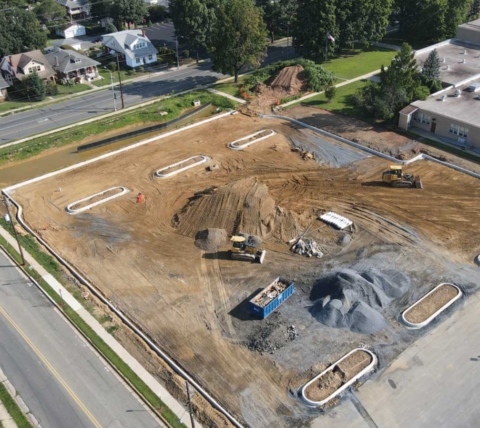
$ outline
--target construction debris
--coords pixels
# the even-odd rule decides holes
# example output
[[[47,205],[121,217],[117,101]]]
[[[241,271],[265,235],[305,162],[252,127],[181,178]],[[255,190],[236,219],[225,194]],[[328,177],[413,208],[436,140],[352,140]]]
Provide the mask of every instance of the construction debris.
[[[334,226],[341,230],[353,224],[353,222],[345,217],[333,212],[327,212],[319,217],[319,220],[320,219],[326,223]]]
[[[268,304],[273,300],[286,289],[289,285],[287,282],[278,280],[269,286],[254,299],[253,303],[261,307],[265,307]]]
[[[299,239],[292,247],[291,249],[294,253],[308,257],[315,257],[320,258],[324,255],[319,245],[312,239]]]

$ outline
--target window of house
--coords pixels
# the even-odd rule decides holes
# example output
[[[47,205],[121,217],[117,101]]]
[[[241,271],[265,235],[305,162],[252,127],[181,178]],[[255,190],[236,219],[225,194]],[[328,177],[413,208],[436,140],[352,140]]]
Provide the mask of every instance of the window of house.
[[[33,70],[30,66],[30,68],[28,68],[28,72],[29,74],[33,72]]]
[[[153,59],[153,55],[151,54],[148,55],[148,60],[152,60]]]
[[[431,123],[431,116],[427,115],[423,113],[418,113],[414,116],[414,120],[420,123],[427,124],[427,125]]]
[[[140,58],[136,58],[136,62],[138,65],[141,61],[141,59]]]
[[[37,71],[41,71],[41,66],[37,66]]]
[[[465,127],[464,127],[451,123],[450,125],[449,132],[455,135],[466,138],[468,137],[469,129]]]

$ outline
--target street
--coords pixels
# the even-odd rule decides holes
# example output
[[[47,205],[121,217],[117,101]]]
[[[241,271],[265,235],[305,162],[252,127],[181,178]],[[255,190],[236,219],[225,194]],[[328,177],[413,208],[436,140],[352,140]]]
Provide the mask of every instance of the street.
[[[44,428],[123,427],[141,427],[150,428],[162,426],[107,366],[98,357],[80,336],[62,317],[50,302],[11,262],[0,250],[0,344],[0,367],[39,422]]]
[[[113,111],[114,109],[111,89],[107,89],[88,94],[65,101],[39,108],[0,117],[0,145],[36,134],[84,120]],[[228,77],[212,70],[209,62],[202,64],[168,72],[162,72],[150,78],[124,85],[124,101],[126,107],[151,100],[157,97],[175,92],[180,92],[214,82],[215,80]],[[282,42],[269,47],[267,56],[263,65],[283,59],[294,57],[293,47],[286,47],[286,42]],[[114,88],[117,94],[117,105],[119,105],[120,92],[118,86]]]

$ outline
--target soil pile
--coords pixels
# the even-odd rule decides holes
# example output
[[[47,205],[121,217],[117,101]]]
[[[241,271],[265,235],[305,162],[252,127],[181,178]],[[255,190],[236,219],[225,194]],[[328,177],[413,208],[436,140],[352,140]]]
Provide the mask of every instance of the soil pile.
[[[295,66],[291,66],[283,68],[279,73],[266,81],[266,85],[276,92],[283,92],[288,95],[295,95],[301,92],[306,90],[307,84],[303,67],[299,65]]]
[[[387,306],[395,299],[400,297],[410,288],[410,279],[405,275],[399,272],[381,272],[374,269],[360,273],[350,269],[342,269],[342,270],[330,273],[316,282],[311,292],[310,299],[315,302],[310,310],[313,316],[320,322],[330,327],[346,329],[356,333],[371,334],[386,328],[387,324],[381,312]]]
[[[227,243],[228,239],[228,235],[226,231],[221,229],[210,228],[212,229],[206,229],[198,232],[195,237],[195,245],[199,248],[206,251],[216,251]]]
[[[270,196],[267,185],[258,182],[253,178],[247,178],[216,189],[203,192],[196,194],[182,210],[175,215],[173,222],[181,234],[194,237],[198,230],[202,230],[214,227],[226,230],[228,234],[232,235],[241,232],[251,235],[257,235],[264,238],[270,235],[274,227],[276,213],[275,202]]]

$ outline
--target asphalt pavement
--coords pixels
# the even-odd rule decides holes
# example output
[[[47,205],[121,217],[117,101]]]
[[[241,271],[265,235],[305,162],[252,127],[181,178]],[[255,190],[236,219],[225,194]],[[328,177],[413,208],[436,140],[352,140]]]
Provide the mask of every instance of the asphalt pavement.
[[[45,428],[80,428],[103,427],[114,428],[129,427],[150,428],[163,426],[98,356],[94,352],[85,341],[62,317],[50,302],[11,262],[0,250],[0,367],[39,422]]]
[[[111,89],[107,89],[90,93],[69,100],[39,108],[12,114],[8,116],[0,117],[0,145],[77,122],[89,119],[99,115],[114,111],[113,99]],[[149,101],[157,97],[175,92],[180,92],[211,83],[226,76],[212,71],[209,61],[200,65],[164,72],[160,72],[150,78],[124,85],[124,102],[126,107],[143,102]],[[283,59],[295,57],[292,47],[286,47],[286,41],[269,47],[268,54],[263,65]],[[120,106],[120,97],[119,88],[115,87],[117,98],[117,106]]]

